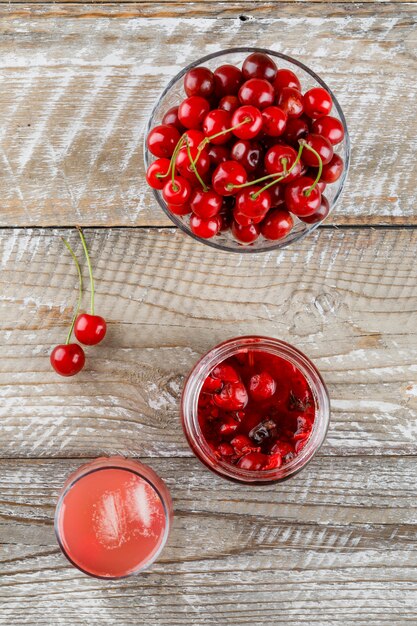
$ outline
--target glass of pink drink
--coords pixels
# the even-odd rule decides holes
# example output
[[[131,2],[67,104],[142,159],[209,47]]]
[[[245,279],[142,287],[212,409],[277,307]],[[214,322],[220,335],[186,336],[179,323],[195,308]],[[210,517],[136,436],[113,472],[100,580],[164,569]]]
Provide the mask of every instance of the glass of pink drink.
[[[80,467],[67,480],[60,494],[55,513],[55,532],[62,552],[72,564],[83,572],[94,577],[110,579],[124,577],[141,572],[158,558],[167,540],[173,515],[172,501],[167,487],[152,469],[137,461],[120,457],[98,458]]]

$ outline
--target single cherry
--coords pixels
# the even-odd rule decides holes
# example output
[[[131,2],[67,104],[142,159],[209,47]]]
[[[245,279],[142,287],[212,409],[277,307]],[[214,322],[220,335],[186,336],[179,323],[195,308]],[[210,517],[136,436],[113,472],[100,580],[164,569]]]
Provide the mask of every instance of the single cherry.
[[[238,96],[242,105],[250,105],[259,109],[263,109],[272,105],[275,98],[275,93],[271,84],[266,80],[258,78],[252,78],[243,83],[239,90]]]
[[[215,215],[215,216],[209,219],[203,219],[197,215],[193,214],[190,219],[190,227],[192,232],[198,237],[204,239],[208,239],[218,234],[220,230],[221,226],[221,220],[219,215]]]
[[[257,186],[252,186],[240,190],[236,196],[236,201],[235,210],[250,218],[255,218],[264,217],[270,208],[271,206],[271,198],[268,190],[261,191],[261,187]]]
[[[268,373],[268,372],[264,371],[260,373],[252,376],[249,382],[249,392],[253,399],[259,402],[271,398],[274,394],[276,390],[276,383],[273,377]]]
[[[307,216],[316,212],[319,208],[321,204],[321,193],[317,186],[313,188],[314,183],[314,179],[306,176],[302,176],[287,185],[285,191],[285,198],[287,207],[289,211],[298,216]]]
[[[259,166],[262,161],[263,151],[261,144],[257,142],[240,139],[231,147],[231,158],[239,163],[249,172],[255,171]]]
[[[80,345],[73,343],[61,344],[54,348],[50,356],[50,361],[53,368],[59,375],[68,377],[76,374],[83,369],[85,362],[85,353]]]
[[[224,96],[220,101],[218,105],[218,108],[228,112],[232,113],[240,106],[240,102],[238,97],[233,95],[227,95],[229,96]]]
[[[244,408],[248,401],[248,395],[245,387],[242,382],[238,381],[239,382],[226,382],[223,386],[221,390],[213,395],[213,400],[216,405],[221,408],[228,411],[238,411]]]
[[[282,109],[277,106],[271,106],[266,108],[262,111],[263,125],[263,131],[268,135],[272,137],[276,137],[281,136],[284,132],[286,127],[287,121],[287,115]]]
[[[246,80],[253,78],[260,79],[264,79],[273,82],[277,73],[277,67],[275,63],[267,54],[259,52],[254,52],[247,57],[243,63],[242,70],[243,75]]]
[[[303,98],[304,110],[307,115],[312,118],[317,118],[329,114],[332,108],[332,99],[329,93],[324,89],[320,87],[316,87],[309,90],[304,94]]]
[[[238,467],[245,470],[256,471],[262,470],[268,462],[268,456],[260,452],[251,452],[240,458],[237,464]]]
[[[205,67],[196,67],[189,70],[184,77],[184,89],[187,96],[200,96],[204,98],[209,98],[214,91],[215,81],[213,73],[211,70]]]
[[[241,185],[247,182],[247,173],[244,167],[240,164],[234,161],[226,161],[226,162],[219,164],[215,170],[212,177],[212,185],[214,189],[219,195],[226,196],[236,194],[238,190],[237,186]]]
[[[274,80],[273,85],[276,92],[277,93],[284,88],[289,87],[301,91],[301,85],[299,80],[297,76],[291,70],[287,69],[279,69]]]
[[[163,124],[153,128],[149,133],[147,139],[147,146],[150,152],[156,157],[169,158],[171,157],[180,138],[180,134],[178,130],[175,126]]]
[[[277,174],[284,175],[294,164],[297,158],[297,152],[290,146],[281,144],[277,144],[269,149],[265,156],[265,166],[268,174]],[[298,177],[301,171],[301,164],[298,162],[289,174],[284,178],[285,183],[290,181]]]
[[[305,216],[299,216],[299,219],[306,223],[310,224],[320,222],[326,218],[329,212],[330,208],[329,202],[325,196],[321,196],[321,204],[317,211],[311,215]]]
[[[306,120],[303,116],[298,118],[290,118],[287,122],[285,130],[283,136],[286,142],[297,147],[298,149],[299,142],[298,144],[299,139],[306,137],[309,132],[309,126]]]
[[[236,95],[243,80],[242,72],[236,67],[230,64],[226,64],[221,66],[214,71],[215,87],[215,92],[217,96],[221,98],[228,95]]]
[[[289,118],[296,118],[302,115],[304,110],[303,97],[300,91],[292,87],[284,87],[279,91],[277,99],[277,103],[280,108],[286,113]]]
[[[210,138],[210,143],[217,145],[224,144],[228,142],[232,135],[230,130],[231,124],[231,116],[229,112],[221,109],[214,109],[208,113],[203,122],[203,130],[207,138]]]
[[[190,200],[191,194],[191,186],[189,181],[184,177],[176,175],[173,179],[169,179],[165,184],[162,191],[163,198],[169,205],[184,205]]]
[[[293,227],[293,219],[290,213],[283,208],[279,208],[270,210],[261,225],[261,233],[267,240],[277,240],[282,239],[287,236]]]
[[[324,137],[318,134],[310,133],[305,138],[305,142],[318,153],[322,161],[323,165],[325,165],[330,162],[333,156],[333,148],[330,142]],[[311,151],[305,148],[302,153],[302,161],[307,165],[313,167],[319,167],[319,162],[317,156]]]
[[[210,109],[210,105],[208,101],[200,96],[192,96],[185,99],[179,106],[178,115],[180,121],[183,126],[188,129],[199,129]]]
[[[105,319],[101,316],[88,314],[89,313],[82,313],[77,318],[74,327],[74,334],[79,342],[86,345],[95,345],[101,342],[105,338],[107,327]]]
[[[337,145],[343,140],[345,135],[343,126],[342,122],[338,119],[334,117],[330,116],[324,116],[314,120],[311,128],[312,132],[323,136],[333,145]]]
[[[159,158],[154,161],[149,167],[146,174],[146,180],[151,188],[161,190],[164,186],[167,179],[167,174],[169,170],[170,166],[170,159],[166,158]]]
[[[253,139],[261,130],[263,121],[262,119],[262,115],[259,109],[253,106],[247,105],[240,107],[233,112],[231,123],[234,128],[233,133],[235,136],[241,139]]]
[[[330,184],[336,182],[340,177],[343,171],[344,167],[344,163],[342,158],[335,153],[329,163],[323,165],[323,168],[320,180]]]
[[[205,191],[201,189],[196,189],[191,198],[190,206],[193,213],[206,220],[213,217],[219,213],[222,207],[222,197],[213,190],[209,190]]]
[[[193,167],[192,167],[187,147],[184,147],[179,150],[175,164],[180,175],[192,183],[199,184],[198,178],[197,178]],[[210,165],[210,159],[206,149],[200,150],[195,147],[193,148],[189,147],[191,158],[195,163],[195,167],[200,177],[204,178],[205,174],[209,171]]]
[[[242,225],[235,221],[233,221],[231,229],[232,233],[236,240],[244,244],[248,244],[252,243],[258,239],[260,233],[260,229],[258,224],[253,223],[246,226],[242,226]]]
[[[174,106],[169,109],[165,114],[162,119],[162,125],[171,125],[177,128],[181,135],[185,130],[178,118],[178,112],[179,106]]]

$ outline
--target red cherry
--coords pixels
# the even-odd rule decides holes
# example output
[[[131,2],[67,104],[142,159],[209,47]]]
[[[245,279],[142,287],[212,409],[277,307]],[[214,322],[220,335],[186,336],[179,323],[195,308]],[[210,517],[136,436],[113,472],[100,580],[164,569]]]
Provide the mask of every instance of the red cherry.
[[[257,471],[262,470],[267,463],[268,459],[267,455],[259,452],[250,452],[238,460],[237,466],[242,469],[252,471]]]
[[[221,66],[214,71],[215,87],[215,92],[218,97],[223,97],[227,95],[236,95],[243,80],[243,76],[241,71],[233,65],[226,64]]]
[[[291,70],[287,69],[278,69],[275,79],[273,83],[274,88],[277,93],[284,88],[289,87],[301,91],[301,86],[300,82],[298,78]]]
[[[213,190],[209,190],[205,191],[201,189],[196,189],[193,194],[190,204],[192,212],[205,220],[213,217],[220,212],[222,205],[222,197]]]
[[[285,203],[285,186],[278,184],[273,186],[268,189],[271,199],[271,208],[283,207]]]
[[[247,57],[243,63],[242,68],[242,72],[245,79],[257,78],[258,79],[264,79],[271,82],[274,80],[277,73],[277,67],[274,61],[266,54],[259,52],[254,52]]]
[[[303,176],[287,184],[285,191],[285,200],[289,211],[298,216],[307,216],[312,214],[319,209],[321,202],[321,191],[316,187],[311,191],[309,195],[306,195],[307,190],[314,184],[314,180],[311,177]]]
[[[192,96],[187,98],[179,105],[178,116],[181,123],[186,129],[198,129],[201,125],[210,108],[209,102],[205,99],[199,96]]]
[[[321,204],[318,210],[314,213],[308,216],[299,216],[299,219],[305,222],[310,224],[319,222],[325,219],[329,213],[330,207],[329,203],[326,197],[322,195],[321,200]]]
[[[261,222],[264,218],[264,214],[257,217],[253,217],[253,218],[247,216],[242,213],[239,212],[235,207],[233,210],[233,217],[236,222],[241,226],[249,226],[252,224],[257,224]]]
[[[254,450],[259,451],[259,448],[255,447],[251,439],[247,436],[243,434],[239,434],[234,437],[230,442],[230,444],[233,448],[233,452],[240,456]]]
[[[216,167],[221,163],[226,162],[224,161],[230,160],[230,154],[229,149],[223,146],[213,145],[209,144],[207,148],[207,153],[210,159],[210,165]]]
[[[85,362],[85,355],[82,347],[74,343],[67,344],[60,344],[54,348],[50,356],[50,361],[53,368],[59,375],[68,377],[76,374],[83,369]]]
[[[221,109],[214,109],[208,113],[203,122],[203,130],[206,136],[210,138],[210,143],[217,145],[226,143],[232,137],[232,132],[229,130],[231,126],[231,114]],[[216,137],[218,133],[223,133]]]
[[[236,371],[232,366],[228,364],[223,362],[214,367],[210,374],[211,377],[222,380],[224,382],[233,382],[231,383],[241,382],[240,377]]]
[[[173,205],[182,205],[187,204],[189,200],[191,195],[191,187],[190,183],[186,178],[179,176],[175,176],[173,180],[168,180],[165,184],[162,193],[164,199],[168,204]]]
[[[220,229],[221,225],[221,218],[217,215],[209,219],[203,219],[197,215],[193,214],[190,219],[190,227],[192,232],[198,237],[203,239],[207,239],[217,235]]]
[[[231,95],[229,95],[224,97],[219,101],[218,108],[228,112],[232,113],[240,106],[240,102],[237,96]]]
[[[332,183],[337,181],[340,177],[343,171],[344,167],[344,163],[342,158],[335,153],[329,163],[324,165],[321,176],[321,181],[324,181],[326,183]]]
[[[176,167],[181,176],[182,176],[192,183],[196,184],[199,182],[192,168],[187,148],[185,146],[179,150],[176,160]],[[203,178],[210,168],[210,159],[206,150],[204,148],[200,153],[198,149],[195,147],[190,149],[190,153],[193,160],[199,155],[198,159],[195,166],[199,175]]]
[[[179,120],[178,115],[178,111],[179,107],[175,106],[170,108],[165,114],[162,119],[162,125],[170,125],[175,126],[181,135],[184,131],[184,128]]]
[[[229,457],[233,455],[234,453],[234,449],[231,444],[225,443],[221,443],[217,448],[217,452],[220,456],[221,457]]]
[[[320,155],[323,165],[325,165],[330,162],[333,156],[333,147],[327,139],[320,135],[309,133],[305,139],[306,143],[310,146]],[[302,161],[307,165],[313,167],[319,167],[319,162],[315,154],[306,148],[304,148],[302,154]]]
[[[289,143],[298,147],[299,145],[298,140],[306,137],[309,132],[309,127],[307,121],[301,117],[299,118],[292,118],[288,120],[283,136],[285,140]]]
[[[268,174],[284,174],[284,167],[283,160],[286,159],[286,169],[289,170],[296,160],[297,156],[297,152],[291,147],[287,145],[277,144],[268,150],[265,156],[265,166]],[[288,182],[298,177],[301,171],[301,164],[298,162],[289,175],[283,181]]]
[[[312,132],[323,136],[333,145],[337,145],[343,140],[345,135],[343,126],[342,122],[338,119],[334,117],[330,116],[324,116],[313,121],[312,127]]]
[[[223,437],[227,437],[233,434],[237,429],[239,425],[238,422],[231,417],[227,418],[226,418],[220,423],[219,430],[219,434]]]
[[[264,371],[260,373],[252,376],[249,382],[249,392],[253,399],[258,402],[265,400],[273,396],[276,390],[276,383],[273,377],[268,373],[268,372]]]
[[[250,105],[260,109],[271,106],[273,104],[275,97],[275,93],[273,87],[267,80],[256,78],[252,78],[243,83],[239,90],[238,96],[240,101],[243,105]]]
[[[180,138],[180,133],[173,125],[160,125],[153,128],[148,135],[147,140],[147,147],[152,154],[157,157],[161,157],[170,158]]]
[[[219,195],[226,196],[236,194],[238,190],[234,186],[243,184],[247,182],[247,173],[244,167],[240,164],[234,161],[227,161],[217,166],[213,174],[212,181],[212,185],[214,189]]]
[[[246,389],[242,382],[227,382],[223,387],[220,392],[213,395],[213,402],[219,407],[225,410],[232,411],[236,410],[237,411],[243,409],[246,405],[248,401],[248,397]]]
[[[204,133],[200,130],[194,129],[190,129],[185,132],[185,136],[186,140],[187,141],[190,148],[198,148],[200,145],[205,139],[206,138]]]
[[[332,99],[329,93],[324,89],[320,87],[316,87],[309,90],[304,94],[303,98],[304,110],[307,115],[312,118],[316,118],[327,115],[329,114],[332,108]]]
[[[165,184],[167,179],[166,175],[170,167],[170,160],[166,158],[159,158],[152,163],[149,167],[146,174],[146,179],[149,186],[155,189],[161,190]]]
[[[293,227],[293,219],[289,212],[282,208],[271,210],[267,215],[261,225],[261,233],[267,240],[278,240],[287,236]]]
[[[287,120],[287,115],[283,110],[276,106],[271,106],[266,108],[262,111],[263,125],[263,129],[266,134],[272,137],[277,137],[283,134],[286,126]]]
[[[253,139],[260,131],[262,127],[262,114],[256,107],[248,105],[240,107],[234,111],[231,122],[232,126],[242,125],[233,130],[233,134],[240,139]]]
[[[189,70],[184,77],[184,89],[187,96],[200,96],[204,98],[210,97],[214,90],[214,76],[211,70],[205,67],[197,67]]]
[[[105,338],[107,327],[105,319],[101,316],[84,313],[78,316],[75,322],[74,329],[74,334],[79,342],[85,345],[95,345],[101,342]]]
[[[244,226],[235,221],[233,221],[231,229],[232,233],[236,240],[241,243],[248,244],[253,243],[259,237],[260,231],[259,226],[254,223]]]
[[[277,103],[280,108],[284,110],[288,117],[292,118],[296,118],[301,116],[304,110],[303,99],[301,92],[294,88],[290,87],[284,87],[279,91],[277,99]]]
[[[268,190],[265,190],[260,193],[261,187],[257,186],[254,186],[245,188],[238,192],[236,199],[236,205],[235,207],[236,211],[250,218],[257,218],[266,215],[271,206],[271,198]]]
[[[176,205],[168,203],[167,202],[167,206],[170,212],[176,215],[183,216],[188,214],[191,213],[191,209],[189,203],[185,203],[184,205]]]
[[[282,466],[282,459],[281,454],[277,453],[275,454],[270,454],[268,455],[268,459],[266,463],[263,468],[264,470],[277,469]]]
[[[263,153],[262,146],[257,142],[249,142],[251,141],[240,139],[233,146],[230,153],[233,160],[234,160],[241,164],[248,172],[252,172],[256,170],[261,162]]]

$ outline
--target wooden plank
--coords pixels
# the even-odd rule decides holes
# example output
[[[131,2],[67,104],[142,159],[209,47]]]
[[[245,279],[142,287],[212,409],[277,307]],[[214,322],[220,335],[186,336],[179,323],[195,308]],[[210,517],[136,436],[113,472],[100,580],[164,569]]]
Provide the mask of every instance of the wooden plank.
[[[152,466],[167,482],[174,498],[176,517],[168,544],[160,559],[149,572],[131,579],[110,583],[89,579],[68,565],[59,552],[54,538],[52,520],[57,494],[66,476],[78,465],[79,461],[4,461],[0,463],[0,499],[3,504],[1,565],[3,573],[0,595],[3,606],[0,623],[76,625],[122,623],[127,626],[140,623],[146,626],[165,626],[215,624],[297,625],[314,624],[337,626],[414,623],[417,618],[416,606],[417,556],[415,537],[417,526],[416,483],[408,479],[414,472],[415,458],[360,459],[320,457],[304,472],[284,484],[260,488],[238,486],[213,476],[194,459],[151,459]]]
[[[61,379],[51,370],[48,355],[54,345],[65,338],[77,292],[75,268],[55,230],[0,231],[0,342],[3,347],[0,374],[2,431],[0,456],[25,457],[98,455],[103,452],[150,456],[190,456],[179,424],[178,406],[183,380],[199,356],[221,340],[241,334],[262,334],[280,337],[295,344],[316,362],[329,386],[332,402],[332,423],[323,454],[397,455],[416,454],[417,370],[415,363],[417,307],[415,250],[417,233],[414,229],[322,229],[291,249],[254,256],[219,253],[172,229],[123,229],[87,231],[97,282],[97,310],[109,320],[109,334],[104,344],[87,350],[87,368],[73,380]],[[70,234],[78,254],[82,254],[76,233]]]
[[[331,221],[338,224],[382,223],[386,224],[415,223],[414,198],[415,163],[413,143],[416,127],[409,115],[416,98],[416,87],[407,78],[415,72],[415,9],[412,4],[395,5],[395,10],[363,14],[350,6],[348,16],[339,9],[323,19],[321,5],[287,4],[282,14],[279,4],[266,15],[243,21],[229,13],[219,20],[213,13],[208,17],[132,17],[119,12],[112,17],[86,13],[87,20],[74,17],[85,15],[85,7],[72,6],[69,17],[59,18],[59,12],[47,17],[26,15],[25,8],[3,7],[3,13],[11,12],[11,17],[0,22],[1,121],[0,188],[2,203],[0,225],[65,225],[77,222],[87,225],[160,225],[168,223],[143,183],[142,146],[144,128],[153,105],[164,85],[184,64],[215,50],[241,45],[260,45],[294,55],[317,71],[335,91],[347,115],[353,143],[353,162],[346,192]]]

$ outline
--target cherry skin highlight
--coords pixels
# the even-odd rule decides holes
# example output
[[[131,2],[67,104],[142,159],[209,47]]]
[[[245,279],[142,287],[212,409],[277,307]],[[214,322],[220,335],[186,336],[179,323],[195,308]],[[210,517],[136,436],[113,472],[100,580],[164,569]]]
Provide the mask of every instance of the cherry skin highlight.
[[[101,316],[84,313],[78,316],[75,322],[74,329],[74,334],[79,342],[85,345],[95,345],[101,342],[105,338],[107,327],[105,319]]]
[[[54,348],[50,356],[50,362],[55,372],[62,376],[68,377],[73,376],[80,372],[83,368],[85,364],[85,355],[82,347],[74,343],[70,343],[68,344],[60,344]]]

